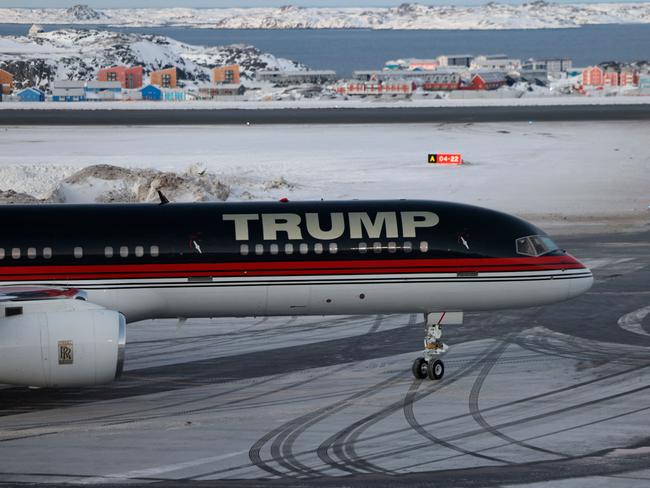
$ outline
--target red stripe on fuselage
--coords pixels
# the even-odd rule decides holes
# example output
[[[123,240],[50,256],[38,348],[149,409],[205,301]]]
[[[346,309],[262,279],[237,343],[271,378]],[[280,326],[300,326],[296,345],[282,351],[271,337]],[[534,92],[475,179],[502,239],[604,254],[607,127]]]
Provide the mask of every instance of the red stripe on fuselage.
[[[54,280],[63,279],[81,279],[85,280],[123,278],[173,278],[193,276],[235,277],[250,276],[350,275],[437,273],[542,271],[585,268],[582,264],[569,255],[532,258],[425,259],[409,259],[328,260],[314,261],[285,261],[205,263],[74,265],[62,266],[10,266],[0,267],[0,281]]]

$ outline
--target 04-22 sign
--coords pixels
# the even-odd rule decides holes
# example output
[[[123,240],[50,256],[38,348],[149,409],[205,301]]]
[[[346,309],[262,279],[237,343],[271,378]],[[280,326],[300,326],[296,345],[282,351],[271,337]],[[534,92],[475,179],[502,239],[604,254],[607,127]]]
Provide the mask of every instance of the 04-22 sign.
[[[428,154],[428,163],[433,164],[462,164],[462,158],[461,154],[449,153],[437,153],[433,154]]]

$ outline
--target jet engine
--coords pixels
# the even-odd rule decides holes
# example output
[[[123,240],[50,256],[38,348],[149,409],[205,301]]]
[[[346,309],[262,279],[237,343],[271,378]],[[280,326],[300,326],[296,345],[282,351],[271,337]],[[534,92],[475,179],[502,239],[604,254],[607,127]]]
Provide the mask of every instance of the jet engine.
[[[48,300],[14,301],[0,303],[0,383],[5,383],[39,387],[79,387],[96,385],[113,381],[121,375],[124,358],[126,321],[122,314],[79,299],[56,299]]]

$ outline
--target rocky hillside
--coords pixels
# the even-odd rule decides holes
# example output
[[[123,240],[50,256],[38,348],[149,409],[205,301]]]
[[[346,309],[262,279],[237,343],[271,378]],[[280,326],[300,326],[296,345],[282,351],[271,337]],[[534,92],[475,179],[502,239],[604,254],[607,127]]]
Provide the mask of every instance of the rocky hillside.
[[[467,6],[421,5],[414,2],[388,8],[305,8],[290,6],[275,8],[218,8],[202,9],[180,8],[144,9],[115,9],[95,10],[82,5],[67,9],[34,9],[12,8],[0,9],[0,19],[6,23],[75,24],[105,24],[127,26],[187,26],[211,28],[254,28],[269,29],[318,28],[409,29],[527,29],[576,27],[591,24],[632,23],[650,23],[650,3],[644,2],[630,3],[592,3],[560,4],[537,0],[517,5],[490,2],[483,5]]]
[[[179,70],[180,83],[187,86],[200,86],[209,83],[211,67],[237,63],[241,66],[243,79],[252,80],[256,71],[260,69],[303,69],[299,64],[261,52],[253,46],[239,45],[212,47],[188,45],[167,37],[150,35],[128,34],[97,30],[67,29],[38,33],[30,37],[0,37],[0,67],[14,74],[17,87],[27,86],[32,84],[46,90],[54,79],[69,79],[92,80],[100,68],[116,65],[142,65],[146,73],[175,65]],[[83,11],[78,11],[78,15],[88,15]]]

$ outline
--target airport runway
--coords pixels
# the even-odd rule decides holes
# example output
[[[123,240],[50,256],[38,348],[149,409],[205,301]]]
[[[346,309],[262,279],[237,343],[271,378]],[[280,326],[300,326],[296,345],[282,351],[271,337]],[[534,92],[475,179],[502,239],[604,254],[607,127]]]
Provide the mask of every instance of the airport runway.
[[[318,124],[421,123],[455,123],[551,121],[618,120],[650,120],[650,106],[646,104],[633,105],[582,105],[475,107],[337,108],[264,109],[260,110],[239,109],[195,110],[128,110],[124,109],[108,110],[84,110],[44,109],[32,110],[0,109],[0,126],[35,125],[174,125],[251,124]]]
[[[88,485],[146,483],[166,486],[235,486],[438,486],[496,486],[538,483],[542,486],[619,487],[647,485],[650,481],[650,230],[641,233],[564,238],[558,242],[592,267],[597,281],[589,294],[563,304],[520,311],[470,314],[462,326],[448,326],[444,335],[451,348],[445,359],[446,375],[440,382],[414,380],[409,369],[422,344],[420,316],[304,317],[192,320],[179,329],[174,321],[149,321],[129,325],[127,341],[127,370],[122,381],[100,388],[54,391],[7,387],[0,389],[0,483],[70,483]]]

